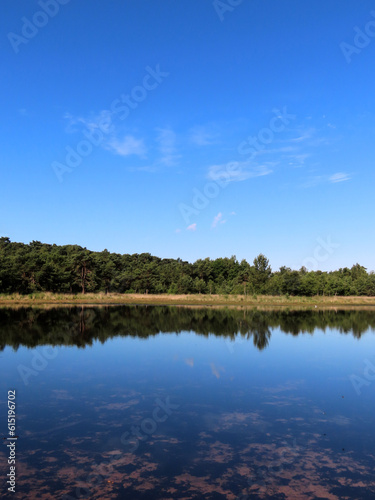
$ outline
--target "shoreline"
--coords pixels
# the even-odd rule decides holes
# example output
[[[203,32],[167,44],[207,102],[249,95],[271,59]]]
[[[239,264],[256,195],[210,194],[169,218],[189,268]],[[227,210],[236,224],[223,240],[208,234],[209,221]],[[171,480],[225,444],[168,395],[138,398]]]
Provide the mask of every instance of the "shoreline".
[[[102,293],[78,295],[41,293],[26,295],[0,295],[0,306],[6,307],[17,306],[64,306],[85,305],[89,306],[112,305],[164,305],[187,306],[219,306],[252,307],[316,307],[352,307],[375,306],[375,297],[359,296],[336,297],[318,296],[310,297],[294,296],[265,296],[221,295],[177,295],[115,294],[107,294]]]

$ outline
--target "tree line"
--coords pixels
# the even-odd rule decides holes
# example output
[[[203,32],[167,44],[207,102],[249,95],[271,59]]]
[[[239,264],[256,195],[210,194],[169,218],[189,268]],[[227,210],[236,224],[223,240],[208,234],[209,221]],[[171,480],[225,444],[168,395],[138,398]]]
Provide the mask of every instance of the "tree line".
[[[272,271],[269,261],[263,254],[259,254],[250,265],[244,258],[240,263],[234,255],[230,258],[200,259],[193,263],[177,259],[161,259],[148,253],[136,254],[125,254],[111,253],[107,250],[95,252],[77,245],[52,245],[34,241],[28,244],[12,242],[6,237],[0,237],[0,293],[5,294],[17,293],[22,294],[31,294],[41,292],[83,294],[87,292],[161,294],[258,294],[304,296],[324,295],[329,296],[348,296],[352,295],[375,296],[375,273],[358,264],[331,272],[309,271],[305,268],[294,270],[284,266],[277,271]]]

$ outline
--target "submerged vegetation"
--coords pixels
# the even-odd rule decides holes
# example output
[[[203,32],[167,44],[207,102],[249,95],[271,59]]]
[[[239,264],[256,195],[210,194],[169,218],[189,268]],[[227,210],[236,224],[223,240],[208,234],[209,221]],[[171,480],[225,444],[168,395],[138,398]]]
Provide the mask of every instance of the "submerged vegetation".
[[[62,246],[46,244],[36,241],[26,244],[13,242],[3,236],[0,240],[0,294],[8,294],[33,295],[44,292],[75,295],[79,293],[164,294],[238,295],[245,295],[255,298],[258,294],[289,297],[294,296],[375,296],[375,274],[358,264],[332,272],[310,271],[302,267],[299,271],[284,267],[273,273],[267,258],[260,253],[250,265],[245,259],[240,262],[235,258],[200,259],[193,263],[186,262],[179,259],[162,259],[146,253],[132,255],[113,253],[108,251],[94,252],[76,245],[66,245]]]

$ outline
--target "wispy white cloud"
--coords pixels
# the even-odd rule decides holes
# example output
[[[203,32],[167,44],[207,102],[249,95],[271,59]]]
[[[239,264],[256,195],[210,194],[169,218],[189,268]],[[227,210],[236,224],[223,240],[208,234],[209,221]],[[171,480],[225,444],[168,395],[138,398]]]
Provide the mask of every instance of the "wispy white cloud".
[[[350,180],[350,178],[349,174],[341,172],[338,172],[329,177],[329,181],[332,183],[336,183],[345,181]]]
[[[242,162],[232,162],[227,164],[217,165],[213,165],[208,168],[207,177],[212,180],[217,181],[219,180],[229,182],[237,182],[244,181],[248,179],[267,175],[271,174],[273,170],[271,169],[269,165],[258,165],[254,166],[253,162],[246,161]]]
[[[350,175],[346,173],[340,172],[337,173],[330,176],[325,175],[321,175],[311,176],[300,186],[306,188],[314,187],[321,184],[328,183],[337,183],[347,181],[351,179]]]
[[[98,113],[93,113],[87,117],[79,116],[75,116],[68,112],[64,114],[64,118],[67,122],[65,131],[68,133],[82,132],[82,129],[85,129],[91,132],[98,129],[104,130],[108,131],[113,126],[112,119],[112,113],[108,110],[103,110]]]
[[[213,223],[212,221],[212,226],[210,227],[215,228],[219,222],[222,222],[222,218],[223,216],[221,212],[219,212],[214,218]]]
[[[82,126],[81,123],[79,127],[77,126],[80,122],[78,117],[74,117],[71,113],[67,112],[66,112],[63,117],[66,122],[65,128],[65,132],[68,133],[73,133],[77,132],[81,130]]]
[[[179,160],[182,157],[176,153],[176,135],[172,129],[168,128],[160,128],[156,130],[158,131],[157,141],[159,145],[159,150],[162,157],[157,161],[166,166],[173,166],[177,165]]]
[[[77,116],[67,113],[63,116],[67,120],[66,133],[81,133],[86,137],[92,135],[95,139],[97,145],[117,155],[126,156],[134,155],[145,158],[147,150],[143,139],[137,138],[131,134],[121,134],[114,124],[112,118],[112,113],[106,109],[96,114],[91,114],[89,117]]]
[[[127,135],[121,140],[115,138],[111,138],[108,142],[108,148],[112,151],[121,156],[138,155],[136,156],[144,157],[147,151],[144,143],[143,139],[137,139],[131,135]]]
[[[196,231],[197,227],[197,225],[198,224],[194,223],[190,225],[186,228],[186,230],[191,231]]]
[[[323,176],[315,175],[317,176],[309,176],[301,185],[302,188],[307,188],[314,187],[320,184],[325,181],[325,177]]]
[[[157,134],[155,139],[157,146],[158,152],[151,164],[134,168],[134,170],[145,171],[155,173],[165,170],[166,167],[172,167],[178,165],[181,157],[177,152],[176,143],[176,135],[174,131],[169,128],[156,128]]]
[[[299,150],[298,149],[296,146],[290,146],[285,146],[277,148],[271,149],[267,149],[259,151],[259,154],[264,153],[291,153]]]
[[[306,160],[311,156],[309,153],[302,153],[300,154],[293,154],[288,156],[289,161],[289,165],[296,166],[300,166],[304,165]]]
[[[128,167],[128,170],[134,172],[138,172],[136,171],[143,172],[152,173],[154,174],[159,172],[159,168],[155,165],[143,165],[145,166],[141,166],[133,167],[135,166]]]
[[[279,166],[288,166],[293,168],[300,167],[311,166],[314,158],[317,154],[321,155],[322,147],[327,146],[332,142],[332,132],[329,130],[329,135],[326,127],[321,130],[311,126],[306,126],[305,124],[301,124],[288,131],[285,137],[275,140],[275,146],[271,148],[266,148],[258,152],[257,155],[261,156],[264,164],[266,160],[275,160]]]
[[[192,128],[190,132],[190,141],[194,144],[198,146],[206,146],[211,145],[215,143],[215,135],[211,132],[205,127],[201,126],[197,126],[197,127]]]
[[[316,133],[315,129],[311,128],[306,130],[305,130],[299,135],[290,139],[289,140],[294,143],[299,143],[304,142],[314,137],[315,133]]]

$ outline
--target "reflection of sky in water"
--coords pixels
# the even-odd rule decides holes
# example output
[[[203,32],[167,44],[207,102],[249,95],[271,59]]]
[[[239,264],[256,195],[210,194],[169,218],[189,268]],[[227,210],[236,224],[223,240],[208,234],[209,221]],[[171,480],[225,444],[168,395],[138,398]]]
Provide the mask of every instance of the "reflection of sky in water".
[[[349,379],[352,374],[363,376],[365,358],[375,362],[375,340],[371,331],[360,339],[329,330],[294,337],[272,329],[272,340],[264,351],[257,350],[252,343],[237,336],[235,343],[213,335],[207,338],[188,332],[160,335],[146,339],[119,337],[81,349],[74,347],[58,347],[57,354],[37,376],[30,376],[28,386],[23,384],[16,366],[30,367],[35,350],[20,347],[16,353],[8,347],[0,354],[1,372],[0,392],[2,432],[6,431],[5,398],[8,388],[17,387],[18,441],[17,498],[78,498],[86,493],[86,498],[181,499],[199,498],[216,499],[256,498],[291,499],[373,499],[375,493],[374,382],[362,388],[362,395],[357,395]],[[134,426],[156,427],[144,440],[133,439],[124,443],[119,439]],[[168,417],[163,421],[152,423],[157,398],[165,403],[167,397],[176,408],[168,415],[161,411],[156,415]],[[0,449],[3,469],[6,448]],[[133,454],[128,451],[138,445]]]

